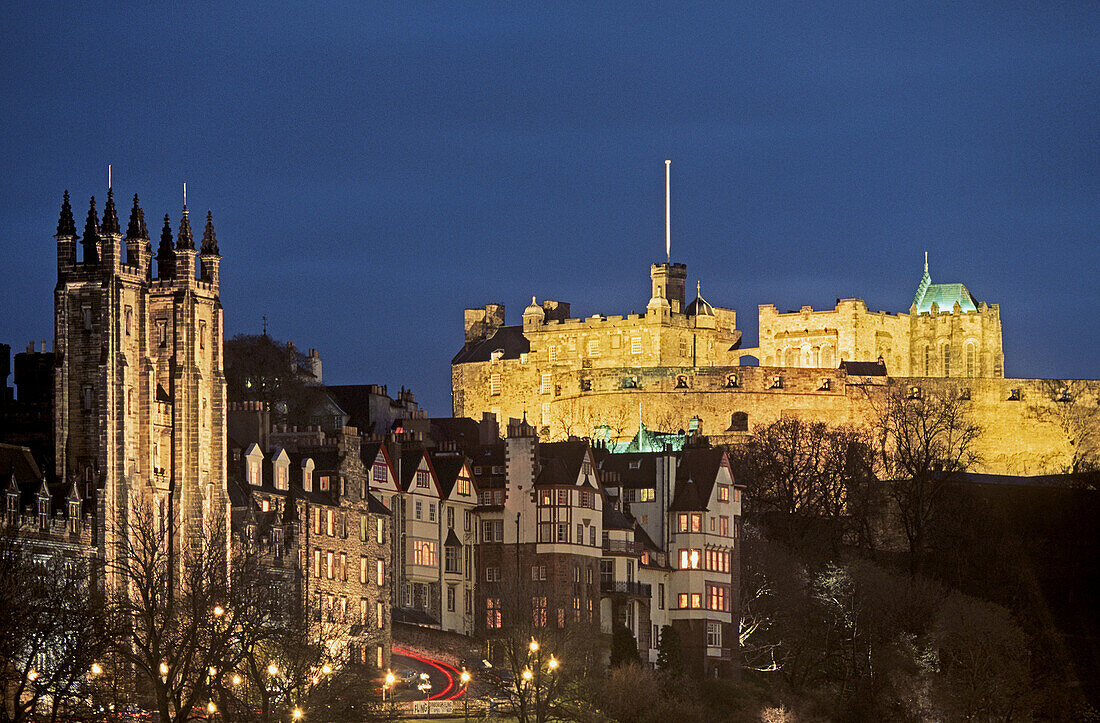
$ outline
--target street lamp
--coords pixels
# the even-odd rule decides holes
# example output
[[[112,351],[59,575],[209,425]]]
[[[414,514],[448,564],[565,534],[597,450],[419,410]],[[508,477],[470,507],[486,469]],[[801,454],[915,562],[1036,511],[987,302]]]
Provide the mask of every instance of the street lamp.
[[[303,717],[303,713],[299,707],[295,707],[292,712],[292,716],[294,720],[299,720]]]
[[[529,644],[529,648],[532,653],[537,652],[539,648],[539,644],[536,640],[532,638],[531,642]]]
[[[559,665],[559,662],[552,654],[548,663],[548,667],[551,672],[555,672]]]
[[[389,690],[389,695],[391,714],[392,715],[394,704],[394,687],[396,680],[396,678],[392,672],[392,670],[388,670],[385,678],[385,682],[383,686],[383,703],[385,702],[386,696],[386,691]]]
[[[463,690],[464,706],[464,720],[468,722],[468,690],[471,677],[470,673],[464,668],[461,673],[460,678],[464,688]]]
[[[327,663],[322,666],[322,673],[326,675],[330,674],[332,672],[332,668],[330,664]]]
[[[232,681],[233,685],[239,685],[241,682],[241,678],[238,674],[234,674],[232,677]]]
[[[212,717],[216,714],[217,710],[217,706],[213,700],[208,702],[207,709],[208,715]]]
[[[91,667],[91,675],[100,675],[103,671],[101,666],[97,663],[93,663]]]
[[[274,676],[278,674],[278,668],[276,664],[272,663],[268,665],[267,671],[270,676]]]
[[[223,615],[225,611],[220,605],[216,605],[213,609],[213,613],[215,617],[219,617]]]

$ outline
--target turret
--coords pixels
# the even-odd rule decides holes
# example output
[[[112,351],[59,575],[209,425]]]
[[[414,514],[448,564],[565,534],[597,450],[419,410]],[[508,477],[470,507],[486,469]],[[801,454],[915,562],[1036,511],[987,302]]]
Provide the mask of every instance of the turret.
[[[545,322],[545,310],[537,304],[536,298],[533,295],[531,303],[524,311],[522,315],[522,323],[524,332],[537,331],[541,325]]]
[[[175,274],[175,255],[173,247],[173,242],[172,231],[170,225],[169,215],[165,213],[164,220],[164,224],[156,258],[157,260],[157,278],[161,280],[172,279]]]
[[[83,252],[83,263],[87,265],[93,265],[98,264],[99,258],[99,225],[95,207],[94,195],[90,201],[90,205],[83,238],[82,242]]]
[[[177,279],[186,280],[193,280],[195,276],[195,259],[196,255],[192,230],[190,225],[188,208],[185,203],[183,207],[179,230],[177,234],[175,253],[176,259],[175,275]]]
[[[212,213],[208,210],[206,222],[202,239],[200,256],[201,280],[211,284],[216,287],[219,283],[220,263],[220,254],[212,221]]]
[[[674,262],[653,264],[651,270],[652,299],[662,298],[668,301],[673,313],[682,313],[685,306],[686,265]]]
[[[122,260],[120,257],[122,236],[113,195],[113,189],[109,188],[104,209],[103,221],[100,227],[101,245],[101,257],[104,267],[108,269],[115,269]]]
[[[69,198],[69,194],[66,189],[61,207],[56,236],[57,246],[57,261],[59,278],[72,269],[75,262],[76,229]]]
[[[127,264],[135,268],[136,272],[140,274],[147,280],[150,276],[150,266],[151,248],[143,211],[140,206],[137,194],[135,194],[126,234]]]

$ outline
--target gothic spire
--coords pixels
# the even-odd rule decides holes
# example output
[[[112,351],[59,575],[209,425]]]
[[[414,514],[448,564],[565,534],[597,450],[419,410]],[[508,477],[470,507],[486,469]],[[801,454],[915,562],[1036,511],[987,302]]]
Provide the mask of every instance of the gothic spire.
[[[61,208],[57,231],[57,236],[67,236],[76,237],[76,232],[75,221],[72,212],[68,191],[66,190],[64,194],[63,202]]]
[[[183,208],[179,231],[177,237],[176,249],[194,249],[194,241],[189,219],[189,213],[186,203]]]
[[[120,226],[113,197],[113,189],[108,188],[107,199],[104,210],[103,222],[101,226],[101,232],[104,234],[116,234],[120,233]]]
[[[147,239],[149,238],[143,211],[139,204],[139,198],[135,193],[133,205],[130,216],[128,226],[126,237],[128,239]]]
[[[928,267],[928,256],[926,251],[925,253],[924,268],[922,277],[920,281],[914,298],[913,305],[920,306],[923,299],[931,283]]]
[[[212,213],[208,210],[207,218],[202,240],[201,251],[202,254],[211,254],[218,255],[219,251],[214,230],[212,219]]]
[[[98,263],[98,257],[99,227],[98,217],[96,212],[94,196],[91,196],[90,205],[83,237],[82,243],[84,251],[84,263]]]
[[[158,269],[158,278],[165,279],[173,277],[175,259],[173,250],[172,235],[169,215],[165,214],[164,219],[164,223],[157,255]]]

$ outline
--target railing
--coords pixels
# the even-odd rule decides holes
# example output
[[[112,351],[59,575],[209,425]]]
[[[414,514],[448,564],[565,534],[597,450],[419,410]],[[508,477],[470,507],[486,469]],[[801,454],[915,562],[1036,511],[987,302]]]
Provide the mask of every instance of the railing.
[[[636,554],[641,554],[644,550],[643,546],[635,541],[621,540],[605,540],[603,544],[603,550],[605,553],[618,552]]]
[[[638,582],[614,581],[601,580],[601,592],[607,594],[625,594],[650,598],[651,592],[651,585]]]

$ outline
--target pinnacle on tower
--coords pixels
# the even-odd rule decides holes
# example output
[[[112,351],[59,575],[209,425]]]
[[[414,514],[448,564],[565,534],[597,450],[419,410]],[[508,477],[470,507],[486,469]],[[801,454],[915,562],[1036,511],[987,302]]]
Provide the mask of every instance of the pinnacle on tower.
[[[109,187],[104,212],[103,222],[101,226],[101,232],[104,234],[120,234],[120,226],[113,197],[113,190]]]
[[[133,205],[130,216],[128,226],[126,237],[128,239],[149,239],[143,211],[139,204],[139,198],[135,193]]]
[[[95,206],[95,200],[93,195],[90,201],[90,205],[83,237],[82,243],[84,251],[84,263],[98,263],[99,224]]]
[[[188,209],[185,203],[183,208],[179,231],[177,236],[176,249],[187,249],[194,250],[194,245],[193,234],[190,226]]]
[[[220,253],[217,243],[212,220],[212,213],[208,210],[206,222],[202,239],[201,249],[201,253],[205,255],[211,254],[216,255]]]
[[[172,231],[170,227],[170,219],[168,214],[164,215],[164,223],[157,255],[158,271],[158,278],[164,279],[171,278],[174,274],[174,267],[175,259],[173,248]]]
[[[75,221],[72,212],[68,191],[66,190],[64,194],[63,202],[61,208],[57,230],[57,235],[75,237],[76,235]]]

